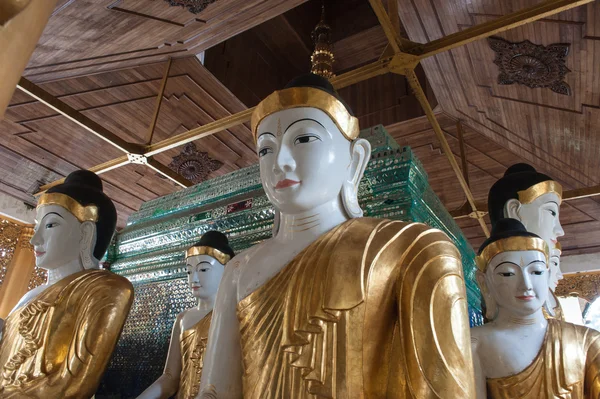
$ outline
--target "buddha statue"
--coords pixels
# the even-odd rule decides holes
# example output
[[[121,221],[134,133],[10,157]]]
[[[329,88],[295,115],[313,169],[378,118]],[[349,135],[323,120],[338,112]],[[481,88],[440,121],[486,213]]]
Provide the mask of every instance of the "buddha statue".
[[[186,251],[186,266],[189,286],[192,294],[196,299],[197,306],[186,310],[179,314],[174,323],[168,354],[163,374],[137,398],[139,399],[151,399],[168,398],[176,394],[176,399],[194,399],[199,391],[204,356],[215,298],[226,264],[235,255],[225,235],[217,231],[209,231],[202,236],[199,242]]]
[[[46,283],[28,292],[18,303],[6,319],[0,349],[0,398],[89,398],[95,393],[122,329],[133,300],[133,287],[128,280],[105,270],[99,270],[99,260],[105,254],[115,230],[117,216],[113,202],[103,193],[101,179],[92,172],[81,170],[69,174],[64,183],[51,188],[39,198],[36,214],[35,232],[31,240],[34,249],[37,266],[47,271],[48,277]]]
[[[518,220],[525,226],[526,230],[535,234],[545,240],[549,248],[555,248],[558,244],[557,238],[565,235],[559,220],[560,205],[562,200],[562,186],[547,175],[537,172],[531,165],[520,163],[508,168],[503,177],[496,182],[491,188],[488,197],[488,209],[490,219],[493,227],[501,218],[512,218]],[[553,292],[555,287],[547,297],[548,302],[545,306],[548,317],[562,317],[560,305]],[[560,263],[556,263],[558,270],[556,274],[562,276],[560,269]]]
[[[549,255],[547,243],[537,235],[527,231],[520,221],[508,218],[497,221],[490,236],[481,246],[477,260],[477,280],[483,295],[488,323],[472,329],[471,336],[478,398],[501,399],[539,399],[562,398],[579,399],[600,397],[600,333],[594,330],[555,319],[545,319],[542,309],[549,291]]]
[[[308,74],[295,79],[282,90],[274,92],[255,108],[251,124],[257,150],[263,187],[277,214],[273,238],[264,241],[233,258],[227,267],[217,294],[202,376],[200,398],[377,398],[466,398],[474,396],[474,381],[470,350],[467,301],[460,255],[457,249],[443,232],[421,224],[363,217],[356,194],[370,155],[370,143],[359,137],[358,121],[324,77]]]

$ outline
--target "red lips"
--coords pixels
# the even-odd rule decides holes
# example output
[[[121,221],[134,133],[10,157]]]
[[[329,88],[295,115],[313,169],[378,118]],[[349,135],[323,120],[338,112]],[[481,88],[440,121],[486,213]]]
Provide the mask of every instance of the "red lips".
[[[35,257],[40,257],[45,254],[45,252],[35,251],[34,252]]]
[[[298,181],[288,179],[284,179],[284,180],[279,181],[275,187],[275,189],[282,189],[290,187],[301,183]]]
[[[522,300],[527,301],[532,300],[536,297],[534,296],[516,296],[516,298]]]

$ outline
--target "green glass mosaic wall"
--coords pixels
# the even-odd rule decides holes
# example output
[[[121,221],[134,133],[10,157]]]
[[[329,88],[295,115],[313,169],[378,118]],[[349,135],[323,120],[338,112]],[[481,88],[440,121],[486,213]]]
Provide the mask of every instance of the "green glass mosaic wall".
[[[237,253],[271,236],[274,212],[262,189],[258,164],[143,204],[139,211],[130,216],[126,227],[117,237],[107,256],[113,271],[130,279],[135,287],[134,305],[96,398],[126,398],[135,397],[161,374],[166,356],[173,321],[179,312],[195,304],[186,284],[183,252],[209,230],[219,230],[228,235],[232,246]],[[359,190],[359,199],[366,216],[422,222],[446,232],[461,251],[466,280],[471,325],[482,324],[480,296],[475,280],[475,253],[450,215],[428,184],[427,176],[421,164],[408,147],[400,148],[381,125],[361,131],[361,137],[368,139],[372,146],[372,157]]]

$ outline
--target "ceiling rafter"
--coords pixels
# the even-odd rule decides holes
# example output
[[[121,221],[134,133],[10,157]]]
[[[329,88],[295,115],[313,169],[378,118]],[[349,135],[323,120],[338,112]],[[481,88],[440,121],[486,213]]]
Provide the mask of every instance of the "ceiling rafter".
[[[381,0],[369,0],[387,37],[394,54],[331,79],[332,84],[338,89],[390,72],[406,76],[409,83],[425,112],[466,196],[471,212],[478,220],[485,234],[489,237],[489,232],[483,218],[484,211],[480,211],[463,174],[451,151],[447,141],[414,71],[421,60],[467,44],[538,20],[595,1],[593,0],[548,0],[534,6],[523,9],[424,44],[416,43],[401,37],[394,21],[398,16],[391,20]],[[134,156],[139,156],[145,159],[157,154],[249,121],[253,110],[252,108],[215,121],[205,125],[154,144],[149,144],[140,151],[125,151],[130,159]],[[125,160],[121,157],[116,159],[89,169],[101,173],[124,165]],[[600,191],[599,187],[582,189],[580,196],[597,195]],[[69,116],[61,106],[54,109],[69,118]],[[82,126],[98,136],[98,130],[90,129],[89,126]],[[60,181],[41,187],[42,192]],[[99,136],[114,145],[116,141],[107,140],[107,134]],[[396,13],[397,8],[393,6],[389,10]],[[54,98],[54,104],[63,102]],[[18,86],[21,90],[26,91],[26,87]],[[81,119],[74,121],[82,124]],[[154,168],[158,164],[153,162]]]

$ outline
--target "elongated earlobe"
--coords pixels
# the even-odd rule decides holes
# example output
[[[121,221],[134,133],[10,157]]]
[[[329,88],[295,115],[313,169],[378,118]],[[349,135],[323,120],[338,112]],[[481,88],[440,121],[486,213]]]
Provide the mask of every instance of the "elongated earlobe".
[[[96,237],[96,228],[94,222],[87,221],[82,223],[80,227],[81,229],[80,254],[80,258],[82,265],[84,269],[93,269],[98,268],[99,262],[93,255],[95,245]]]
[[[342,201],[347,214],[351,218],[356,218],[364,216],[358,201],[358,191],[359,185],[370,158],[371,147],[369,142],[364,139],[358,139],[353,142],[351,148],[351,162],[348,169],[348,176],[342,187]]]
[[[476,271],[476,279],[481,291],[482,295],[485,305],[485,317],[488,321],[492,321],[496,318],[498,311],[498,307],[496,302],[487,285],[486,281],[485,274],[480,271]]]

